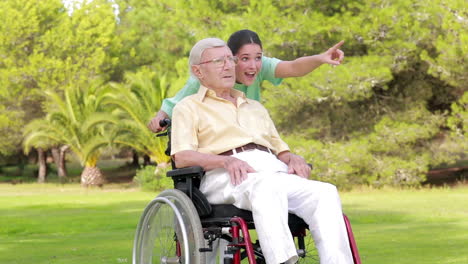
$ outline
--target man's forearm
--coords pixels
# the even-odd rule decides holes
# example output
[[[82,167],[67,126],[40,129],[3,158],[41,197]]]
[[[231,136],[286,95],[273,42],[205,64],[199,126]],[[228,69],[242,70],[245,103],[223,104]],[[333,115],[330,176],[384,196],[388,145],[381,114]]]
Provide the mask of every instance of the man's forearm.
[[[174,155],[174,159],[176,164],[176,167],[180,168],[192,166],[201,166],[205,170],[210,170],[224,167],[224,163],[226,158],[227,157],[218,155],[201,153],[196,151],[187,150],[179,152]]]
[[[293,154],[289,151],[284,151],[282,152],[277,155],[278,159],[285,163],[285,164],[289,164],[290,159],[290,155]]]

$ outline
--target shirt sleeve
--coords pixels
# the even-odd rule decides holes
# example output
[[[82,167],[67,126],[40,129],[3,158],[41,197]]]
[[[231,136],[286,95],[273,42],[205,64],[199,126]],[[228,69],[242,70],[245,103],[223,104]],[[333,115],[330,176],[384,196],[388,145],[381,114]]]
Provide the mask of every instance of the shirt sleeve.
[[[199,80],[192,76],[190,76],[188,80],[182,89],[173,97],[164,99],[161,108],[161,110],[168,114],[170,118],[172,117],[174,106],[184,98],[190,95],[197,93],[198,90],[200,86]]]
[[[262,80],[267,80],[276,86],[280,84],[282,82],[283,78],[278,78],[275,76],[275,72],[277,65],[282,61],[276,58],[272,58],[264,56],[262,56],[262,61],[261,76]]]
[[[171,139],[171,156],[181,151],[190,150],[198,151],[198,139],[197,132],[198,116],[195,110],[193,109],[187,104],[183,101],[175,106],[173,110],[172,120]]]

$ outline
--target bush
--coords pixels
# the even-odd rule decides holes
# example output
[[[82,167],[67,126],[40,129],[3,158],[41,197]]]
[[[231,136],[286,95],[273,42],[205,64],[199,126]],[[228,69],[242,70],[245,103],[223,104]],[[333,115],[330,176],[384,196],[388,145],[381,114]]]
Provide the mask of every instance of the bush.
[[[173,188],[173,183],[172,179],[166,176],[166,173],[169,168],[163,168],[151,165],[148,165],[137,170],[134,180],[143,190],[150,191],[160,191],[166,189]]]

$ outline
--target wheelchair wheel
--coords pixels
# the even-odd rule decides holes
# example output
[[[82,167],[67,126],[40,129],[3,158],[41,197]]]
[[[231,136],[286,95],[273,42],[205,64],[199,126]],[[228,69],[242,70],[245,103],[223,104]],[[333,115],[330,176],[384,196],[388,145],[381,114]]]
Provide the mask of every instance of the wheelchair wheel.
[[[320,263],[317,249],[316,248],[314,242],[312,238],[309,230],[307,230],[304,238],[304,251],[300,250],[300,248],[298,251],[299,259],[297,263],[300,264],[318,264]],[[300,242],[296,241],[296,246],[299,248],[299,243]]]
[[[203,264],[206,262],[204,253],[200,253],[199,249],[204,247],[205,242],[199,217],[195,208],[192,202],[183,192],[173,189],[164,191],[153,200],[145,209],[138,225],[135,237],[133,252],[133,264]]]

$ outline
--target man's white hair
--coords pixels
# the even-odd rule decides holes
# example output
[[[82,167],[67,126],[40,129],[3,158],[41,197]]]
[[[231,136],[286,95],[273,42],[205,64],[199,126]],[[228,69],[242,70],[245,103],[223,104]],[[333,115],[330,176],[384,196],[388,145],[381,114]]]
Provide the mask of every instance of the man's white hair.
[[[207,49],[211,48],[222,47],[227,46],[227,44],[222,40],[218,38],[206,38],[197,42],[192,48],[190,52],[189,61],[189,71],[192,76],[196,78],[198,77],[192,72],[192,66],[200,63],[203,52]]]

